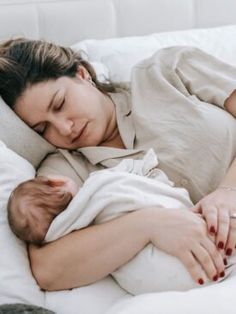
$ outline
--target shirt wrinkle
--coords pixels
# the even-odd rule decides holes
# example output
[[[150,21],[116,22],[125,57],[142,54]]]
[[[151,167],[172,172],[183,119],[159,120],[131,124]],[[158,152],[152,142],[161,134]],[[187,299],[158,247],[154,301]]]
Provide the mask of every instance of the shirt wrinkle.
[[[121,89],[116,93],[110,94],[116,109],[118,128],[126,149],[106,147],[87,147],[76,150],[84,156],[84,160],[68,152],[66,157],[71,166],[85,177],[93,170],[97,170],[103,167],[113,167],[124,158],[128,157],[136,159],[142,158],[147,149],[153,148],[159,160],[159,168],[178,186],[182,186],[189,191],[192,201],[195,203],[218,186],[228,169],[236,153],[236,127],[235,118],[224,110],[224,102],[235,89],[236,85],[236,68],[221,61],[197,48],[179,46],[162,49],[132,69],[131,82],[126,89]]]

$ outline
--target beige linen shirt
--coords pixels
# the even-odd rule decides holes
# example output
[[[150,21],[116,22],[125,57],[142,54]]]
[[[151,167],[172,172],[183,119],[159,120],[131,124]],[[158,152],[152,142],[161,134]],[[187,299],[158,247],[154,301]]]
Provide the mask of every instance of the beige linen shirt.
[[[140,159],[149,148],[153,148],[159,160],[159,166],[176,185],[185,187],[189,192],[194,203],[216,188],[225,174],[236,153],[236,122],[234,117],[224,110],[224,102],[234,90],[236,86],[236,68],[226,64],[198,49],[191,47],[181,46],[161,49],[150,58],[139,63],[133,70],[130,84],[116,93],[110,94],[115,104],[119,131],[126,149],[122,149],[106,147],[85,147],[72,152],[66,150],[58,149],[56,154],[47,156],[39,170],[39,174],[60,173],[69,176],[81,185],[91,171],[114,166],[125,157]]]

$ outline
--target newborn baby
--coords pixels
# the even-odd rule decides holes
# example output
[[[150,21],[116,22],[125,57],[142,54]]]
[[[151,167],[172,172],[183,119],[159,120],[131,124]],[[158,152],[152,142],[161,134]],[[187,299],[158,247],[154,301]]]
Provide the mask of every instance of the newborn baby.
[[[45,238],[46,234],[53,219],[65,209],[78,191],[78,189],[74,181],[67,177],[51,175],[46,177],[42,176],[23,182],[17,186],[10,196],[8,203],[8,219],[10,227],[17,237],[27,242],[27,243],[42,244]]]
[[[77,229],[83,228],[92,223],[99,224],[134,210],[150,206],[162,206],[167,208],[178,208],[182,210],[190,209],[193,205],[186,190],[182,188],[177,188],[158,167],[158,160],[153,150],[149,150],[142,160],[125,159],[115,167],[98,171],[92,173],[79,191],[74,182],[68,178],[59,176],[39,177],[21,184],[16,189],[11,196],[8,207],[10,225],[15,234],[22,239],[29,242],[39,243],[52,241]],[[112,273],[112,275],[122,287],[132,294],[138,294],[147,292],[177,290],[186,290],[200,286],[192,280],[183,264],[176,258],[165,253],[149,244],[130,261]],[[205,277],[204,282],[209,282]]]

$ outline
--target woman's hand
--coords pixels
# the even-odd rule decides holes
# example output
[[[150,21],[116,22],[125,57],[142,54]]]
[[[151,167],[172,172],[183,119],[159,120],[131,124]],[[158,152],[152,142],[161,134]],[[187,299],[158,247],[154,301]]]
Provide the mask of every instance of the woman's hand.
[[[206,196],[201,200],[192,208],[195,213],[201,213],[206,221],[208,229],[210,233],[215,235],[215,242],[219,249],[225,249],[226,255],[230,256],[235,248],[236,246],[236,219],[230,217],[236,213],[236,189],[224,187],[220,187],[210,194]]]
[[[203,218],[199,215],[187,210],[165,209],[162,210],[158,210],[151,226],[151,237],[150,241],[158,248],[167,253],[179,258],[186,267],[194,280],[200,284],[203,284],[207,276],[211,280],[216,281],[219,276],[224,277],[224,265],[223,258],[208,234],[206,224]],[[155,215],[155,208],[153,208],[153,215]]]

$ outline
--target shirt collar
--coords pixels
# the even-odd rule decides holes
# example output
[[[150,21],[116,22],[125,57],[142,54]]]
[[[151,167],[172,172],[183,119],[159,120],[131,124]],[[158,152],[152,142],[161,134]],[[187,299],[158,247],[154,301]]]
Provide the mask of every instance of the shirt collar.
[[[127,149],[133,149],[134,147],[135,131],[132,119],[132,115],[131,96],[130,91],[127,89],[121,89],[116,93],[111,93],[110,95],[112,99],[116,109],[116,114],[117,124],[119,131],[121,137],[124,144]]]
[[[113,101],[115,105],[117,121],[117,125],[123,142],[126,148],[124,149],[108,147],[98,146],[79,148],[77,151],[81,152],[93,165],[100,163],[102,163],[107,166],[112,166],[108,160],[115,159],[132,155],[144,151],[139,149],[134,149],[135,130],[132,119],[131,110],[131,101],[130,92],[127,90],[122,89],[117,91],[119,92],[109,94]]]
[[[112,167],[116,165],[119,160],[117,159],[122,158],[129,156],[131,156],[144,151],[143,149],[122,149],[118,148],[106,147],[99,146],[97,147],[89,147],[81,148],[77,151],[79,151],[88,159],[91,164],[95,165],[99,163],[100,163],[107,167]],[[114,160],[118,160],[115,163]]]

